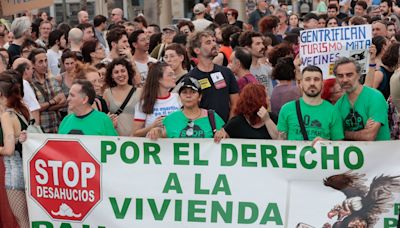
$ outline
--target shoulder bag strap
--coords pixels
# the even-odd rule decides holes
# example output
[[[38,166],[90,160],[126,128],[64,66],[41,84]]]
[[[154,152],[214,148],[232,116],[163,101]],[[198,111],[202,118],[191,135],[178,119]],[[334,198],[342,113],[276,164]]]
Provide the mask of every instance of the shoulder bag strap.
[[[134,87],[132,87],[129,93],[122,104],[119,108],[115,113],[117,115],[121,114],[129,101],[131,98],[136,88]]]
[[[212,129],[213,135],[214,136],[216,132],[216,124],[215,119],[214,110],[211,109],[207,111],[208,113],[208,118]]]
[[[308,137],[304,124],[302,117],[300,106],[300,100],[297,100],[296,103],[296,111],[297,115],[301,130],[301,132],[303,136],[304,140],[309,140]]]

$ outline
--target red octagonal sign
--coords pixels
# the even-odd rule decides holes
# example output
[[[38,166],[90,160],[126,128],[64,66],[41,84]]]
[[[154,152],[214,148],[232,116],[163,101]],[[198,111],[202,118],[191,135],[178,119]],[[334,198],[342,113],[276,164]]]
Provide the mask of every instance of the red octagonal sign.
[[[100,165],[82,145],[77,141],[69,141],[49,140],[38,151],[32,158],[29,163],[30,177],[30,194],[45,210],[52,218],[56,219],[78,221],[82,221],[101,199],[101,170]]]

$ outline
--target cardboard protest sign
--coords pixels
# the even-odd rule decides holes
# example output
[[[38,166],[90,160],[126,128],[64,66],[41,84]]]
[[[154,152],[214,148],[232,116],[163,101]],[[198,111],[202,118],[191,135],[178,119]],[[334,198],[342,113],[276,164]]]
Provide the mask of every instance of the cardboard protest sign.
[[[300,45],[299,52],[302,62],[301,69],[308,65],[315,65],[320,67],[323,72],[324,79],[329,78],[333,76],[333,69],[334,63],[338,57],[342,56],[351,57],[357,60],[360,64],[362,68],[362,74],[366,74],[368,69],[369,61],[369,48],[372,43],[372,32],[371,25],[361,25],[357,26],[350,26],[304,30],[300,34]]]
[[[23,13],[24,11],[29,10],[44,8],[50,6],[54,4],[54,0],[1,0],[1,2],[2,12],[4,16],[7,16],[19,13]]]

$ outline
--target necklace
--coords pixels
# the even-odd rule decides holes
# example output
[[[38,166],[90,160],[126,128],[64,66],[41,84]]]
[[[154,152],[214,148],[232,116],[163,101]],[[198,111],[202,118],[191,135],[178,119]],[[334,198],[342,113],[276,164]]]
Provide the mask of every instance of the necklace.
[[[202,112],[202,111],[203,110],[199,109],[200,110],[199,114],[198,114],[193,118],[189,118],[189,115],[188,115],[184,113],[185,115],[189,120],[190,121],[196,120],[197,119],[201,116]]]

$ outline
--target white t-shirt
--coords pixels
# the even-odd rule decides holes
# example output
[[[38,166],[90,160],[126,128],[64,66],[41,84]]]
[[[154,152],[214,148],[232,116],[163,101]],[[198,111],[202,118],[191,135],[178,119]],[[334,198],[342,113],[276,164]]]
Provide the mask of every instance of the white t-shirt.
[[[193,23],[195,27],[195,31],[197,32],[204,31],[212,22],[203,18],[201,19],[197,19],[191,22]]]
[[[134,120],[136,121],[140,121],[145,122],[145,127],[147,127],[154,123],[155,120],[160,116],[166,116],[171,113],[180,109],[182,105],[178,94],[176,93],[170,93],[167,97],[161,98],[157,98],[157,99],[154,106],[154,110],[152,114],[146,114],[142,112],[141,107],[141,102],[138,102],[135,107],[135,111]]]
[[[28,81],[24,80],[23,81],[23,85],[24,95],[23,100],[24,102],[27,106],[30,112],[41,109],[40,108],[40,106],[39,102],[38,102],[34,92]]]
[[[57,76],[60,72],[60,68],[59,65],[62,53],[61,51],[57,52],[53,51],[52,49],[48,49],[47,52],[48,65],[50,69],[53,76]]]
[[[147,77],[148,71],[148,65],[146,65],[150,62],[155,63],[158,61],[154,58],[149,56],[147,62],[145,63],[143,63],[136,61],[135,62],[137,68],[141,77],[141,82],[144,83]]]

